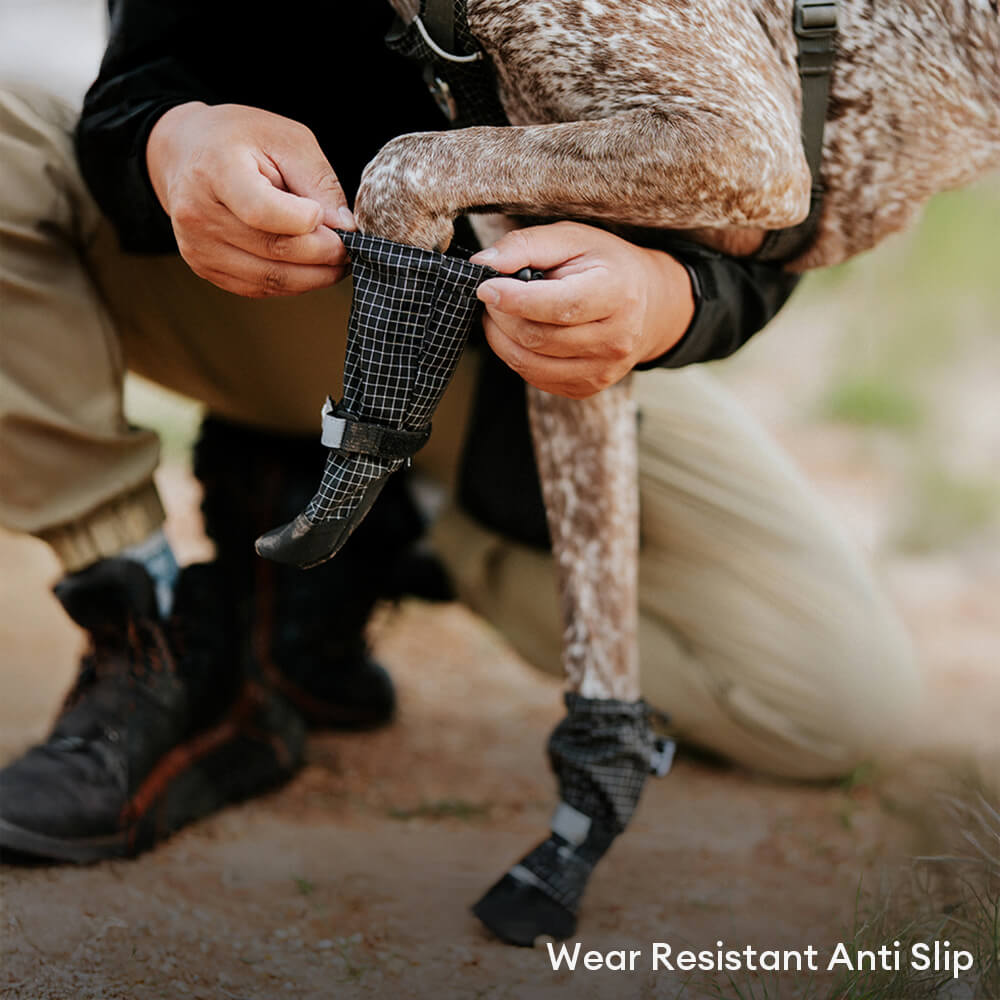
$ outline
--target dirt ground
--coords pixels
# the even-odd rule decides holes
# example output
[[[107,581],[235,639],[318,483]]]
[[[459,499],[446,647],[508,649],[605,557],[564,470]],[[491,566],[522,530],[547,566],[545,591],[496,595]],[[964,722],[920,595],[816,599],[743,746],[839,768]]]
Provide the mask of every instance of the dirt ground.
[[[402,708],[398,724],[378,733],[312,738],[306,768],[285,790],[201,822],[142,859],[83,868],[6,868],[2,874],[5,929],[1,987],[12,1000],[173,997],[428,997],[673,996],[682,981],[667,974],[552,973],[543,950],[518,951],[489,939],[468,912],[468,905],[544,831],[552,800],[551,780],[542,760],[544,742],[559,713],[558,687],[517,660],[498,636],[458,605],[433,608],[413,604],[383,615],[375,630],[377,651],[399,682]],[[884,859],[894,865],[900,832],[870,788],[782,786],[727,767],[682,760],[670,776],[651,785],[630,833],[601,865],[589,893],[579,935],[586,948],[647,947],[656,940],[684,947],[726,942],[772,947],[828,943],[849,935],[859,877],[876,876]],[[57,685],[42,672],[57,661],[65,679],[74,637],[58,620],[52,602],[4,593],[4,611],[18,610],[17,634],[43,636],[32,645],[4,646],[4,736],[8,752],[41,730]],[[3,540],[4,566],[21,559],[18,592],[43,561],[33,544]],[[9,640],[13,619],[2,617]]]
[[[560,709],[557,685],[522,663],[490,628],[458,605],[428,607],[414,603],[382,613],[372,632],[377,653],[398,681],[401,709],[396,725],[371,734],[313,736],[305,770],[285,789],[201,822],[141,859],[85,868],[0,868],[0,994],[13,1000],[137,1000],[189,997],[253,1000],[370,996],[412,998],[793,996],[796,986],[738,995],[732,984],[687,982],[680,973],[551,972],[545,949],[513,950],[487,938],[467,908],[545,830],[554,793],[542,748]],[[649,947],[659,940],[681,947],[831,947],[852,935],[860,884],[864,900],[910,856],[910,829],[892,804],[895,778],[819,787],[775,783],[734,768],[683,757],[670,776],[650,786],[629,835],[616,845],[593,879],[578,932],[585,948]],[[926,673],[926,697],[913,742],[882,766],[890,776],[918,756],[942,760],[962,753],[989,762],[1000,741],[1000,543],[996,518],[978,516],[984,491],[951,492],[949,514],[976,523],[945,544],[907,549],[893,542],[901,515],[915,495],[909,471],[919,449],[912,435],[848,428],[817,416],[816,404],[851,344],[852,323],[881,334],[864,297],[887,273],[874,267],[845,285],[835,311],[829,294],[803,298],[721,372],[737,394],[799,462],[874,561],[911,629]],[[48,591],[57,569],[47,549],[31,540],[0,535],[0,762],[42,735],[73,672],[79,640]],[[940,307],[968,337],[946,360],[931,357],[930,415],[919,440],[966,471],[1000,468],[997,314],[955,291]],[[44,36],[54,83],[70,92],[91,72],[101,17],[97,0],[5,0],[0,59],[9,72],[39,73],[38,40]],[[175,545],[189,561],[204,554],[195,517],[196,493],[183,464],[173,462],[160,473]],[[887,308],[901,314],[910,297],[915,322],[930,312],[913,277]],[[988,228],[989,264],[995,286],[995,228]],[[863,341],[858,364],[873,355]]]

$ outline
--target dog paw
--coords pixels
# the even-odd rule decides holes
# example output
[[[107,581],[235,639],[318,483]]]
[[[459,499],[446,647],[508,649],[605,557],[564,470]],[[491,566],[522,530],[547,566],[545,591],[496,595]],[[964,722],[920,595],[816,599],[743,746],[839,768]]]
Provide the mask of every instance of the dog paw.
[[[355,204],[355,216],[362,232],[425,249],[444,250],[450,244],[453,234],[452,215],[444,209],[440,190],[441,180],[431,150],[427,148],[424,136],[403,136],[389,142],[364,170]]]

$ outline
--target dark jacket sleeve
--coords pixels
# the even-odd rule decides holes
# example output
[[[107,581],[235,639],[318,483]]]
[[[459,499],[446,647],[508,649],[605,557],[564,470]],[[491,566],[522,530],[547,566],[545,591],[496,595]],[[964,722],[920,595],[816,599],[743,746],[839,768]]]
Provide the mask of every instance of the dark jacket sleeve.
[[[143,0],[128,3],[112,0],[109,43],[97,78],[86,95],[75,137],[77,154],[82,173],[99,206],[115,226],[124,250],[139,252],[170,252],[176,249],[169,219],[161,208],[150,183],[145,163],[145,145],[156,121],[171,107],[194,100],[217,103],[224,98],[197,68],[195,41],[205,29],[204,8],[185,0],[166,3]]]
[[[722,359],[734,353],[756,333],[763,329],[784,305],[800,280],[800,276],[786,271],[778,264],[757,263],[751,259],[729,257],[685,241],[662,246],[685,266],[691,278],[695,302],[694,315],[685,334],[668,352],[657,359],[637,366],[640,371],[657,367],[678,368],[697,363]]]
[[[382,2],[283,0],[279,9],[266,0],[111,0],[110,40],[97,79],[87,93],[75,138],[82,173],[101,209],[115,226],[124,249],[133,252],[175,252],[172,229],[151,188],[145,164],[146,141],[156,122],[170,107],[195,100],[211,104],[233,103],[263,109],[305,124],[312,130],[351,201],[365,163],[390,139],[401,133],[439,128],[442,121],[416,67],[388,50],[382,40],[393,16],[391,6]]]

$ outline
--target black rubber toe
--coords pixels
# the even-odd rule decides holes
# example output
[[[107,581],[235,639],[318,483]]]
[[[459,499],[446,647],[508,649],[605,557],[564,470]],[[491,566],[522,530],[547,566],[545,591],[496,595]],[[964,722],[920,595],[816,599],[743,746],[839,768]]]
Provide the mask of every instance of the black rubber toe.
[[[472,912],[488,929],[505,943],[522,947],[533,947],[537,938],[544,936],[560,941],[572,936],[576,929],[576,916],[537,887],[520,881],[508,873],[488,891],[472,908]]]
[[[256,551],[260,556],[285,565],[296,565],[304,569],[312,568],[330,559],[337,554],[366,516],[389,479],[388,473],[368,484],[357,507],[351,515],[346,518],[323,521],[311,521],[304,512],[286,524],[273,529],[260,536],[255,543]]]

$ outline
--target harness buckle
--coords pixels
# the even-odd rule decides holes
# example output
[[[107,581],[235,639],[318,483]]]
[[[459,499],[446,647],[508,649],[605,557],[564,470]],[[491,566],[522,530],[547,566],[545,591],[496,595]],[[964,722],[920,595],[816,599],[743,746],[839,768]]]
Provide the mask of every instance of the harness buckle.
[[[834,38],[838,29],[838,0],[796,0],[794,15],[794,30],[798,40],[798,61],[800,76],[805,77],[825,76],[831,71],[834,57]]]
[[[439,109],[450,122],[454,123],[457,119],[459,112],[457,102],[447,81],[443,79],[435,72],[432,64],[426,64],[424,71],[424,79],[430,93]]]
[[[838,5],[836,0],[799,0],[795,7],[794,29],[797,36],[804,38],[816,37],[834,34],[838,28]]]

